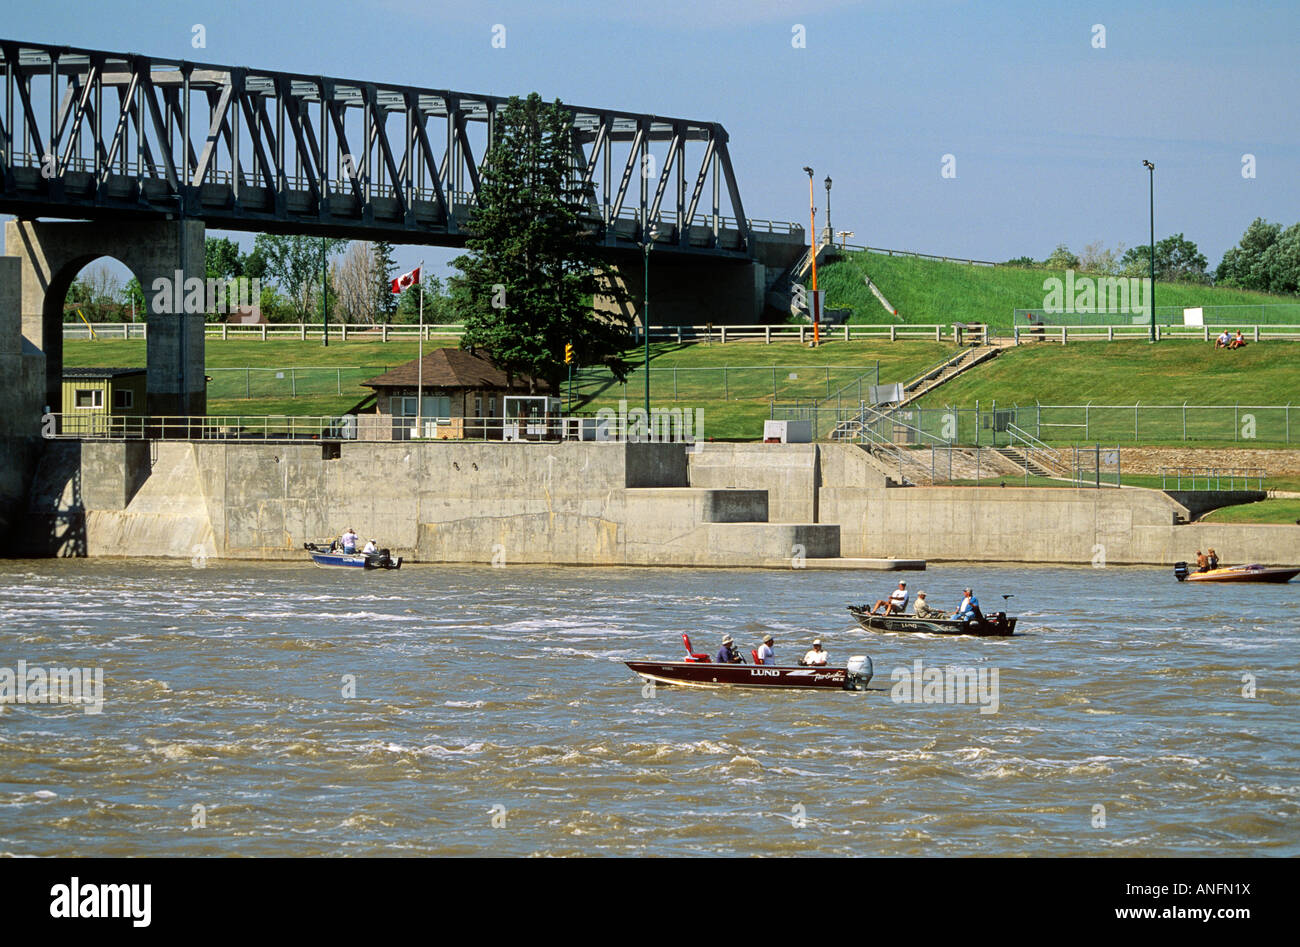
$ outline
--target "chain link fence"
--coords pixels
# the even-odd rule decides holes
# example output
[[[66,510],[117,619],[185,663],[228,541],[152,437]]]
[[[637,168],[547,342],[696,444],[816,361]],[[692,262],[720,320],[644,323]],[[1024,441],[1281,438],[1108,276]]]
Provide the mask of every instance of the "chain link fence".
[[[664,401],[728,401],[803,398],[830,398],[841,392],[846,401],[855,405],[869,394],[879,375],[877,367],[864,371],[862,366],[784,366],[654,367],[649,368],[652,400],[656,403]],[[574,399],[638,399],[644,395],[645,369],[640,367],[631,372],[625,382],[618,382],[606,368],[579,368],[573,374]]]
[[[392,366],[376,367],[347,366],[342,367],[226,368],[207,368],[206,373],[210,379],[206,395],[211,399],[295,398],[309,396],[354,394],[361,383],[386,371]]]
[[[927,446],[934,443],[997,447],[1016,445],[1025,435],[1050,444],[1133,444],[1209,442],[1234,442],[1243,446],[1300,444],[1300,405],[1064,405],[1000,406],[995,402],[987,407],[901,408],[879,415],[867,405],[797,401],[772,404],[771,417],[780,420],[811,420],[817,440],[882,440],[905,446]],[[863,428],[870,425],[870,436]]]

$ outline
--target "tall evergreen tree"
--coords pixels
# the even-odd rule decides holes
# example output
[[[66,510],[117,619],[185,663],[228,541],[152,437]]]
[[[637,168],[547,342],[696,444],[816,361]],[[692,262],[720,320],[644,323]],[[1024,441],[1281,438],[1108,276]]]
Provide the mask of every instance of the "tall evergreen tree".
[[[376,241],[373,245],[375,281],[375,309],[377,321],[391,323],[398,309],[398,296],[391,292],[391,284],[395,275],[396,265],[393,253],[393,245],[385,241]]]
[[[579,364],[607,366],[621,381],[629,368],[622,356],[630,341],[631,317],[593,312],[592,297],[597,293],[618,297],[621,293],[604,261],[597,255],[597,225],[583,215],[584,202],[593,191],[573,170],[573,121],[559,101],[548,105],[534,92],[525,101],[513,96],[501,112],[496,137],[482,164],[478,203],[468,223],[467,252],[452,262],[461,273],[450,281],[465,328],[461,347],[482,351],[508,373],[546,380],[556,389],[568,371],[563,358],[566,343],[573,343]]]

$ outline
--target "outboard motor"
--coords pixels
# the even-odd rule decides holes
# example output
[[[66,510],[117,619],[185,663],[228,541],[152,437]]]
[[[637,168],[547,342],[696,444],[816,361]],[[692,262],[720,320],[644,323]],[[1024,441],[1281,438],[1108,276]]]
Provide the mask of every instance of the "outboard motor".
[[[1181,561],[1174,564],[1174,573],[1177,580],[1181,582],[1186,580],[1189,573],[1188,565],[1185,561]]]
[[[847,662],[847,672],[845,686],[847,690],[863,691],[867,690],[867,686],[872,678],[874,671],[871,659],[866,656],[851,656]]]
[[[995,616],[995,623],[1001,625],[1005,625],[1007,621],[1007,614],[1003,611],[998,611]]]

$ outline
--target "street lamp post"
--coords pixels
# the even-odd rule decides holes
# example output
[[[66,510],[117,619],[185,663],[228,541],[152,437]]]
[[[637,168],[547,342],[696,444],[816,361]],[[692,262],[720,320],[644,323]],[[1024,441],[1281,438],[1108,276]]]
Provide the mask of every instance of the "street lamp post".
[[[815,221],[815,206],[813,177],[815,173],[811,167],[806,166],[802,169],[808,174],[810,203],[810,244],[812,275],[812,299],[810,303],[814,332],[813,347],[819,346],[819,324],[817,300],[817,237]]]
[[[833,246],[833,238],[834,232],[831,219],[831,194],[832,180],[829,174],[824,180],[827,197],[826,226],[828,234],[828,242]]]
[[[643,235],[644,268],[644,296],[642,326],[644,341],[645,406],[646,418],[646,424],[649,425],[651,401],[650,368],[649,328],[649,315],[650,311],[649,294],[649,282],[648,277],[650,252],[653,242],[657,239],[658,233],[657,225],[652,224],[648,233]]]
[[[1149,170],[1150,216],[1150,288],[1149,292],[1150,320],[1150,342],[1156,342],[1155,320],[1156,316],[1155,297],[1155,254],[1154,231],[1154,175],[1155,165],[1148,160],[1143,159],[1143,165]]]

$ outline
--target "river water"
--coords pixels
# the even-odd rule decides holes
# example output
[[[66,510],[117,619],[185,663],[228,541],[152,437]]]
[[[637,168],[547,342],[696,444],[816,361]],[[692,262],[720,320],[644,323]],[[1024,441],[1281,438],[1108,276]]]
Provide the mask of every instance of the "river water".
[[[400,572],[352,574],[282,563],[9,560],[0,564],[0,668],[81,667],[103,670],[103,705],[12,703],[0,708],[0,855],[685,855],[1300,855],[1299,586],[1187,586],[1165,569],[938,566],[905,577],[940,607],[954,607],[962,585],[973,583],[987,612],[1007,593],[1022,635],[1000,640],[876,634],[856,630],[843,607],[886,595],[898,575],[797,571],[405,566]],[[749,648],[771,631],[781,663],[793,663],[819,634],[836,662],[856,653],[871,656],[877,673],[869,693],[720,691],[644,686],[620,661],[679,656],[681,631],[712,652],[727,631]],[[920,667],[984,670],[982,702],[906,702],[902,683]]]

